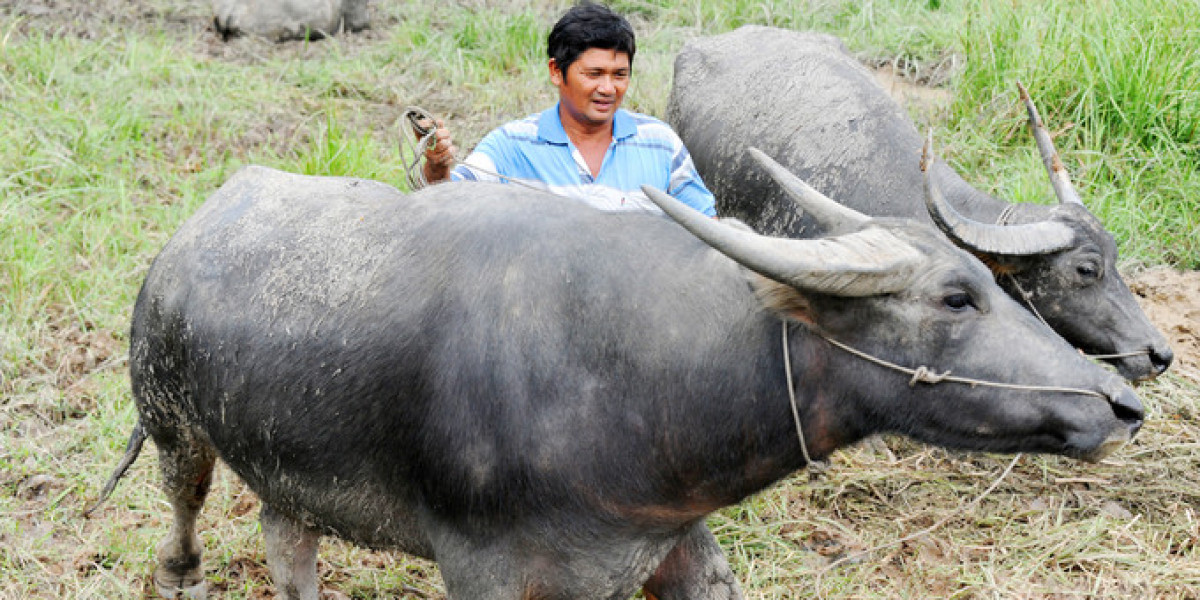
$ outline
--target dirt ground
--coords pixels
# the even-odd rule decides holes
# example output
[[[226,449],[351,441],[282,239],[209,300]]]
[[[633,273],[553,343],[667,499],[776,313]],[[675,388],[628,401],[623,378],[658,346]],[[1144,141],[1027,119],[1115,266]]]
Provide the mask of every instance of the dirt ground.
[[[1172,370],[1179,374],[1196,382],[1200,382],[1200,271],[1180,271],[1165,267],[1156,267],[1125,276],[1127,283],[1151,321],[1167,338],[1176,356]]]

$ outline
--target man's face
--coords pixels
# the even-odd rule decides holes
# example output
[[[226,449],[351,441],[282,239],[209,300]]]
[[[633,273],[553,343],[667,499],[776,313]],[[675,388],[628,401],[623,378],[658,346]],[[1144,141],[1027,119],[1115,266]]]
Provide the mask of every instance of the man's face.
[[[614,49],[588,48],[567,69],[566,73],[557,68],[556,61],[551,58],[549,65],[551,82],[559,88],[561,104],[567,116],[584,126],[597,126],[610,123],[621,103],[629,83],[631,68],[628,54]]]

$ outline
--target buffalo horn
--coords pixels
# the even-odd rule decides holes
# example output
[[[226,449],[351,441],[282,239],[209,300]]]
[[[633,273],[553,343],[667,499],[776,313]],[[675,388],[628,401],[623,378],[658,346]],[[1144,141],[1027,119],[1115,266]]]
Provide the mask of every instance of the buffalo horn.
[[[659,190],[643,185],[644,194],[665,212],[686,229],[713,248],[747,268],[769,278],[802,290],[839,296],[868,296],[890,293],[906,288],[924,259],[917,250],[884,229],[870,227],[854,233],[829,238],[804,240],[768,237],[714,220],[685,205]]]
[[[793,200],[828,232],[835,233],[854,231],[862,227],[870,218],[829,198],[810,186],[759,149],[750,146],[749,153],[785,191]]]
[[[1017,85],[1021,99],[1025,104],[1029,117],[1030,128],[1034,137],[1044,164],[1060,203],[1070,203],[1084,205],[1073,186],[1069,175],[1038,112],[1025,87],[1018,80]]]
[[[926,207],[936,225],[959,246],[986,255],[1015,256],[1026,256],[1046,254],[1072,247],[1074,240],[1074,232],[1065,225],[1052,221],[1006,226],[986,224],[971,220],[962,215],[945,200],[932,175],[932,165],[934,158],[932,147],[932,133],[931,131],[922,151],[921,168],[924,174]]]

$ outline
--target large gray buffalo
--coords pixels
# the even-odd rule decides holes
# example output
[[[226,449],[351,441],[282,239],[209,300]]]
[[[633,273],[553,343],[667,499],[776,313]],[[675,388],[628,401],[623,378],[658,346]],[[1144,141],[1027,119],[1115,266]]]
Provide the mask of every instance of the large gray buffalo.
[[[213,0],[214,26],[224,38],[241,35],[254,35],[277,41],[304,39],[317,39],[343,31],[358,31],[369,27],[368,0]]]
[[[817,223],[795,208],[747,157],[746,147],[757,146],[823,193],[859,211],[875,216],[907,217],[933,223],[925,203],[919,161],[922,138],[904,112],[835,38],[822,34],[748,26],[729,33],[688,43],[677,57],[667,117],[691,151],[697,169],[716,196],[720,215],[737,217],[766,235],[811,236]],[[1117,249],[1112,237],[1075,195],[1046,134],[1040,140],[1046,160],[1053,163],[1055,187],[1065,200],[1056,205],[1012,204],[994,198],[970,186],[950,167],[939,162],[933,173],[950,206],[936,218],[955,242],[985,260],[1007,293],[1027,304],[1066,340],[1086,352],[1105,357],[1129,379],[1151,378],[1166,370],[1174,357],[1165,339],[1148,320],[1116,270]]]
[[[925,224],[864,217],[787,181],[815,212],[829,211],[839,235],[809,241],[763,237],[744,227],[712,220],[652,190],[646,192],[694,234],[659,214],[604,212],[544,193],[500,184],[446,183],[406,196],[383,184],[356,179],[308,177],[248,166],[223,185],[173,237],[151,266],[133,311],[130,357],[132,389],[141,418],[114,484],[147,435],[155,441],[175,524],[160,547],[154,581],[163,594],[204,595],[201,544],[194,527],[218,457],[230,466],[263,501],[261,520],[272,577],[282,598],[316,600],[318,536],[333,535],[370,547],[392,547],[438,561],[449,596],[456,600],[623,599],[641,589],[660,600],[741,598],[737,583],[705,521],[706,514],[751,495],[806,464],[877,431],[900,432],[931,443],[970,450],[1052,452],[1094,461],[1129,440],[1143,422],[1143,408],[1124,380],[1085,359],[999,289],[984,266]],[[956,376],[1029,387],[1018,389],[961,383]],[[895,364],[891,369],[851,354],[845,346]]]

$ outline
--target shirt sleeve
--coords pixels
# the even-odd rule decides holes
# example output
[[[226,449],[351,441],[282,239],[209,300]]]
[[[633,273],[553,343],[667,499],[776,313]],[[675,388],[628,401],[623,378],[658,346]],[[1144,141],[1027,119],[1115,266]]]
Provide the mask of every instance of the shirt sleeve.
[[[497,128],[485,136],[466,158],[453,168],[451,172],[451,179],[455,181],[488,181],[495,182],[501,180],[496,174],[505,174],[503,170],[505,151],[503,142],[504,137]]]
[[[670,184],[667,193],[709,217],[716,216],[715,205],[715,198],[705,185],[696,169],[688,151],[681,141],[676,137],[678,145],[671,164]]]

